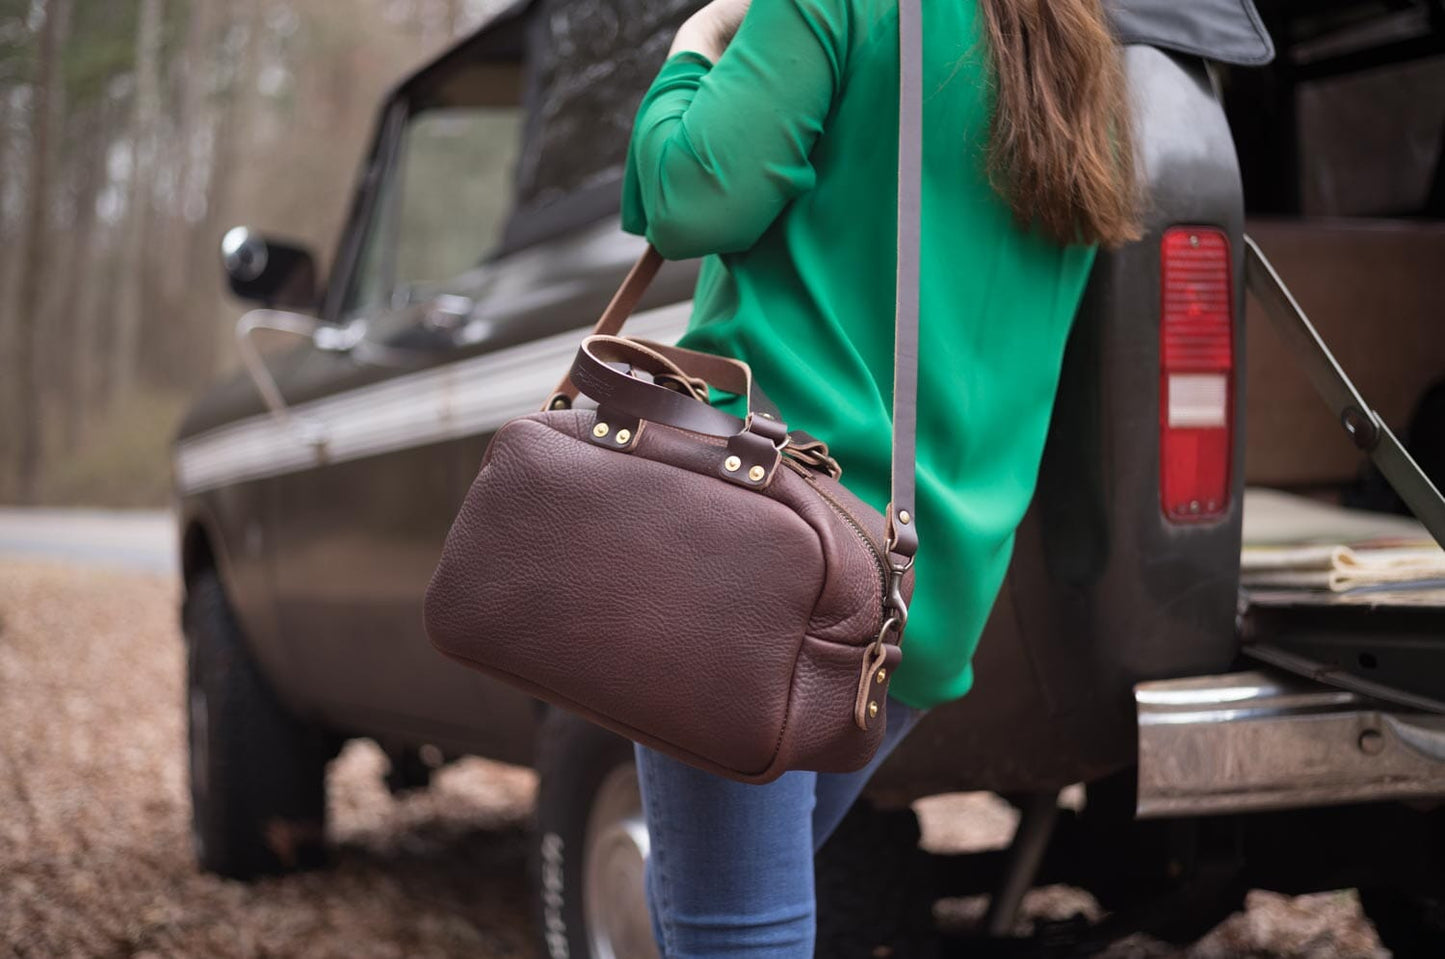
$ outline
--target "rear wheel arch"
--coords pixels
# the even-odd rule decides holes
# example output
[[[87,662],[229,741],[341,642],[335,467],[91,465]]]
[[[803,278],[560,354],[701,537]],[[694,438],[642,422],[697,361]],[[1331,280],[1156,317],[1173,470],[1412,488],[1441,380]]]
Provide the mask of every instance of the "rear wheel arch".
[[[218,571],[217,554],[212,542],[212,535],[205,522],[197,518],[193,518],[186,522],[181,538],[180,563],[184,582],[189,585],[203,572],[214,570]]]
[[[213,504],[202,498],[187,498],[180,504],[178,525],[179,531],[178,541],[180,568],[184,583],[188,586],[207,571],[213,571],[224,580],[228,579],[231,565],[228,545],[224,533],[226,528],[212,508]]]
[[[201,868],[236,879],[322,864],[325,853],[325,775],[330,743],[326,734],[287,711],[252,659],[222,583],[215,569],[200,568],[188,585],[182,611],[187,657],[186,705],[193,844]]]

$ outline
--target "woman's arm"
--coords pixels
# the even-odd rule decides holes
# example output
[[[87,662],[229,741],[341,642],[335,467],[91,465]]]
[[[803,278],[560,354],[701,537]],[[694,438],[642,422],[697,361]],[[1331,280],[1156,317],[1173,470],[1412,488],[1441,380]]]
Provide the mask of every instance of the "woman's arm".
[[[684,23],[663,66],[639,106],[629,146],[622,202],[622,228],[647,237],[665,257],[679,259],[751,248],[790,200],[813,186],[814,174],[808,156],[840,86],[847,46],[847,0],[753,0],[730,42],[716,26],[726,18]],[[714,0],[735,6],[738,0]]]

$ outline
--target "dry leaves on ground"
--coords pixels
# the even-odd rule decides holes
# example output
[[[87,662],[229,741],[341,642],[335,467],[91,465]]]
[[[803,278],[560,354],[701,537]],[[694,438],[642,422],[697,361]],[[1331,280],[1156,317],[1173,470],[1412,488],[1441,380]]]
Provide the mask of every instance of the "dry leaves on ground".
[[[351,742],[331,766],[329,784],[333,865],[324,871],[241,884],[197,873],[190,851],[182,701],[183,650],[178,627],[179,585],[169,577],[0,561],[0,942],[16,957],[307,957],[347,959],[536,957],[526,874],[527,829],[536,778],[528,771],[471,758],[441,770],[430,790],[394,800],[379,782],[387,760],[369,741]],[[1257,891],[1244,910],[1182,953],[1137,936],[1116,944],[1107,959],[1386,959],[1352,893],[1291,898]],[[941,851],[999,845],[1012,829],[1012,810],[991,795],[932,798],[920,804],[926,845]],[[1025,906],[1032,916],[1059,918],[1097,908],[1080,890],[1051,888],[1032,891]],[[961,919],[982,911],[984,901],[956,900],[949,906]]]

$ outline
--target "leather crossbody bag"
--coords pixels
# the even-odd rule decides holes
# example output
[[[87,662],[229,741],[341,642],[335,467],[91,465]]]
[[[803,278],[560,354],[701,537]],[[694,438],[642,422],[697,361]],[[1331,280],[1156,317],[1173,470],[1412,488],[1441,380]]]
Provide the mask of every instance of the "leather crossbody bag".
[[[839,468],[822,443],[785,425],[742,362],[616,335],[663,260],[650,245],[627,276],[543,411],[508,421],[494,435],[448,536],[424,598],[425,627],[434,647],[456,660],[682,761],[735,780],[762,784],[791,769],[843,772],[863,767],[875,753],[885,728],[884,696],[900,658],[917,541],[913,509],[918,316],[922,45],[919,0],[901,0],[897,287],[894,374],[891,501],[882,515],[839,484]],[[748,397],[748,414],[739,419],[707,403],[707,386]],[[597,403],[595,409],[572,408],[579,392]]]

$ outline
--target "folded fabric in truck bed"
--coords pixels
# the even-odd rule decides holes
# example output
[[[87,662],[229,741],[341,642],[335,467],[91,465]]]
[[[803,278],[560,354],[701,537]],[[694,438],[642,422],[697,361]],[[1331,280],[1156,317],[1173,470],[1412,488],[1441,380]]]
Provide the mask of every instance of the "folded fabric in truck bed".
[[[1241,568],[1241,585],[1253,588],[1284,588],[1340,591],[1369,586],[1438,586],[1445,582],[1445,553],[1421,523],[1410,517],[1345,508],[1277,490],[1251,487],[1245,490]]]

